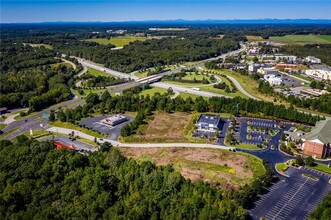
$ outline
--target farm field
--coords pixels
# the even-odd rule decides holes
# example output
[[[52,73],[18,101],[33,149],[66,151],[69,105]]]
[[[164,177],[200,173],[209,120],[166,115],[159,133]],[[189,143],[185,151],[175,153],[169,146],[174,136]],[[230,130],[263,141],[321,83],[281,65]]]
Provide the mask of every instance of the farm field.
[[[124,156],[136,159],[138,162],[151,161],[159,165],[166,165],[170,164],[187,179],[189,179],[195,182],[200,181],[207,182],[216,187],[226,189],[237,189],[247,183],[251,182],[253,178],[263,174],[265,171],[260,159],[249,155],[234,153],[223,150],[216,149],[182,148],[120,148],[120,150]]]
[[[104,45],[106,45],[111,44],[116,46],[117,47],[122,47],[129,44],[130,42],[139,41],[144,41],[148,39],[149,38],[143,37],[134,37],[126,35],[127,36],[121,36],[110,38],[109,40],[106,38],[87,39],[83,40],[85,41],[94,42]]]
[[[249,42],[260,41],[266,41],[260,36],[258,36],[246,35],[246,37]]]
[[[270,42],[271,41],[275,41],[285,43],[304,44],[310,44],[317,43],[326,44],[331,43],[331,35],[284,35],[286,36],[276,37],[269,37]]]

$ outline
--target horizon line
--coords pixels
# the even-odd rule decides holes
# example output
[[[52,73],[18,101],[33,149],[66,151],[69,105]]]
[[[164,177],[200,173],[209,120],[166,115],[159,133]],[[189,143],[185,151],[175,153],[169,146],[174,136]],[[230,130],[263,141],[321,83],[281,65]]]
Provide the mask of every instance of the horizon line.
[[[163,19],[158,19],[154,20],[150,19],[146,20],[134,20],[112,21],[59,21],[41,21],[13,22],[0,22],[0,24],[35,24],[54,23],[121,23],[138,22],[136,23],[143,22],[195,22],[230,22],[251,21],[319,21],[330,22],[331,25],[331,18],[326,19],[324,18],[257,18],[255,19]]]

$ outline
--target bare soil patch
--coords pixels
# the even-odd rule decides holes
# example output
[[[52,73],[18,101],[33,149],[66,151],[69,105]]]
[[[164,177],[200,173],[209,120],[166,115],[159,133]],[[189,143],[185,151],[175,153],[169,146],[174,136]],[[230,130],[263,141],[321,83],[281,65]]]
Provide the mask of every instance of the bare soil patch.
[[[188,113],[178,112],[170,114],[163,112],[158,112],[153,115],[153,120],[149,122],[147,126],[143,127],[137,134],[133,136],[133,140],[140,142],[187,142],[187,140],[182,132],[191,119],[192,115]]]
[[[181,173],[185,178],[194,181],[202,181],[207,182],[216,187],[227,189],[238,189],[238,187],[250,182],[253,178],[254,174],[252,163],[260,163],[257,158],[249,157],[239,154],[217,149],[195,148],[120,148],[120,150],[124,156],[133,158],[139,161],[151,161],[158,165],[173,165],[175,169]]]

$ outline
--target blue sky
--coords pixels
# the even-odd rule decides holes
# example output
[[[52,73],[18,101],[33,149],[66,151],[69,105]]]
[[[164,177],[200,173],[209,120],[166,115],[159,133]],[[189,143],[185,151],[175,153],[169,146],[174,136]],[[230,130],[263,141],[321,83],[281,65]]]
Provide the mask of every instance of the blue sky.
[[[164,20],[183,19],[187,20],[226,19],[261,19],[265,18],[292,19],[302,18],[319,19],[331,19],[331,0],[232,0],[208,0],[204,1],[192,0],[147,0],[143,1],[139,0],[98,0],[94,1],[88,0],[20,0],[1,0],[1,23],[20,22],[66,21],[121,21],[144,20]]]

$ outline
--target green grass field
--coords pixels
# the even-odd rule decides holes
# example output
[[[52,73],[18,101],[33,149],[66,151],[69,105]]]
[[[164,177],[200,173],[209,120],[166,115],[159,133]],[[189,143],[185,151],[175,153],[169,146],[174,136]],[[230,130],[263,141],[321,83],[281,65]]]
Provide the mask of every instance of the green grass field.
[[[258,41],[264,41],[264,39],[262,37],[258,36],[246,35],[246,37],[249,42]]]
[[[144,41],[148,39],[145,37],[134,37],[126,35],[127,36],[122,36],[114,37],[108,40],[107,38],[88,39],[86,39],[83,41],[95,42],[103,45],[112,44],[116,46],[117,47],[122,47],[129,44],[130,42],[139,41]]]
[[[231,146],[232,147],[245,149],[252,150],[261,150],[261,148],[257,147],[257,145],[242,143],[235,145],[230,145],[229,143],[225,143],[227,146]]]
[[[65,62],[60,62],[62,63],[56,63],[49,65],[53,68],[57,68],[59,65],[63,65],[67,67],[68,68],[72,68],[74,67],[70,64]]]
[[[119,37],[111,38],[109,41],[109,42],[117,47],[122,47],[129,44],[130,42],[139,41],[144,41],[148,38],[142,37],[137,37],[125,36],[121,36]]]
[[[88,67],[87,66],[88,71],[86,72],[94,76],[103,76],[107,77],[112,76],[116,78],[117,77],[110,74],[108,74],[104,72]]]
[[[56,121],[54,122],[49,122],[48,124],[52,126],[65,128],[80,131],[87,134],[95,137],[101,138],[104,137],[100,134],[94,131],[84,128],[78,126],[67,122]]]
[[[152,88],[145,90],[144,90],[138,94],[140,95],[144,95],[142,96],[150,95],[151,97],[155,95],[154,94],[158,92],[158,93],[163,94],[167,92],[167,89],[162,88],[152,87]]]
[[[47,49],[52,49],[54,48],[50,45],[46,44],[29,44],[33,47],[39,47],[43,46]]]
[[[313,169],[323,172],[330,174],[331,174],[331,167],[326,166],[328,165],[322,164],[318,164],[315,166],[306,166],[308,167],[312,169]]]
[[[200,96],[188,93],[182,92],[180,92],[179,96],[185,100],[186,99],[189,97],[190,97],[194,100],[199,97],[200,97]],[[204,97],[205,98],[207,99],[208,98]]]
[[[288,169],[288,165],[287,165],[283,163],[279,163],[277,164],[276,165],[276,170],[279,172],[284,172]]]
[[[325,44],[331,43],[331,35],[284,35],[286,36],[278,37],[269,37],[269,40],[274,41],[285,43],[289,43],[306,44],[318,43]]]

